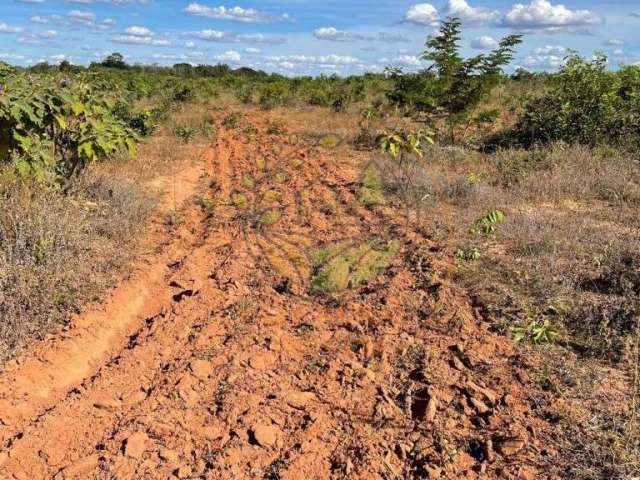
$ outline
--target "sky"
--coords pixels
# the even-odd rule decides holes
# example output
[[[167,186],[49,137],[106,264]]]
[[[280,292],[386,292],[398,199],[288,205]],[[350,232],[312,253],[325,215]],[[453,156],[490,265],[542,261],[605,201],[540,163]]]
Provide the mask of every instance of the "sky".
[[[570,48],[590,58],[597,50],[609,56],[611,66],[640,63],[640,0],[520,0],[435,0],[428,2],[396,0],[239,0],[229,3],[210,0],[0,0],[0,60],[19,65],[27,65],[44,61],[55,63],[66,60],[80,65],[98,61],[113,52],[122,53],[128,62],[167,65],[178,63],[207,64],[226,63],[233,67],[244,66],[287,75],[352,74],[383,71],[388,65],[415,71],[427,65],[419,58],[427,37],[437,31],[439,22],[448,16],[458,16],[464,24],[463,53],[473,55],[488,51],[506,34],[521,33],[525,37],[511,69],[521,67],[534,71],[559,69]]]

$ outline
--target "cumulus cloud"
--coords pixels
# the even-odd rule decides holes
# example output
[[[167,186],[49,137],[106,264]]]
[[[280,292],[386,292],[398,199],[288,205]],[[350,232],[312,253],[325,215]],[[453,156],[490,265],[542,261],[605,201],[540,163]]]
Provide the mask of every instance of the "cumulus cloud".
[[[252,34],[241,34],[231,33],[210,29],[200,30],[202,31],[187,32],[185,35],[211,42],[228,43],[270,44],[281,44],[286,43],[286,39],[278,37],[271,37],[260,33]]]
[[[484,35],[486,36],[479,36],[474,38],[471,42],[471,47],[475,49],[484,50],[490,50],[498,47],[498,41],[493,38],[494,37]]]
[[[605,42],[605,45],[610,46],[622,46],[626,43],[624,41],[617,39],[610,39]]]
[[[118,35],[111,37],[110,41],[116,43],[122,44],[137,45],[164,46],[171,46],[171,41],[167,39],[163,38],[144,37],[140,36],[130,35],[122,34],[124,35]]]
[[[61,24],[65,21],[62,16],[54,14],[50,15],[34,15],[29,18],[31,22],[39,24],[48,24],[53,23],[57,24]]]
[[[4,22],[0,22],[0,33],[19,33],[23,31],[24,30],[20,27],[16,27],[9,25],[8,24]]]
[[[535,48],[532,53],[535,55],[545,55],[564,56],[567,52],[567,48],[563,46],[546,45],[541,47]]]
[[[131,26],[126,29],[125,32],[128,35],[142,37],[150,37],[154,36],[154,32],[149,29],[145,27],[139,26]]]
[[[197,3],[191,3],[183,10],[188,14],[196,16],[252,23],[259,22],[269,22],[291,20],[287,13],[277,16],[251,8],[246,9],[238,6],[229,8],[223,6],[213,7]]]
[[[523,60],[524,65],[530,68],[543,69],[556,69],[564,64],[564,57],[555,55],[529,55]]]
[[[365,35],[339,30],[334,27],[324,27],[314,30],[313,34],[317,39],[338,42],[372,41],[378,41],[388,43],[396,43],[409,42],[409,39],[400,34],[395,33],[381,32],[376,35]]]
[[[331,68],[335,68],[339,66],[354,66],[363,64],[359,59],[348,55],[344,56],[335,54],[323,56],[296,55],[274,56],[266,57],[267,61],[272,62],[282,67],[282,68],[291,69],[295,66],[325,66]]]
[[[443,15],[456,17],[460,19],[463,23],[480,24],[496,22],[500,19],[500,13],[497,11],[482,7],[473,7],[465,0],[448,0],[447,5],[443,8],[442,13]]]
[[[601,16],[589,10],[571,10],[561,4],[554,5],[549,0],[533,0],[528,4],[515,4],[505,16],[503,20],[504,26],[524,30],[566,31],[576,27],[602,24],[604,20]]]
[[[232,63],[236,63],[240,62],[242,57],[241,56],[237,51],[233,50],[229,50],[221,54],[214,57],[217,61]]]
[[[439,16],[438,11],[431,3],[422,3],[421,4],[417,4],[410,7],[405,14],[404,21],[408,23],[433,26],[437,25]]]
[[[74,11],[69,12],[68,17],[71,23],[79,24],[87,26],[91,26],[95,24],[96,16],[93,12],[87,12],[76,10],[72,10]]]

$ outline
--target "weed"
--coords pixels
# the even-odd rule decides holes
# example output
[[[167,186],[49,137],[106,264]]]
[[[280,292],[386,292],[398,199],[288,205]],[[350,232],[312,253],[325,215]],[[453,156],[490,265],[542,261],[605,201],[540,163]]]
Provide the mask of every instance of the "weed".
[[[505,217],[504,213],[500,210],[494,210],[486,215],[477,219],[471,229],[471,233],[481,233],[485,235],[489,235],[495,232],[498,225],[504,221]]]
[[[327,293],[337,293],[349,288],[357,288],[373,280],[392,263],[400,247],[399,242],[393,241],[385,244],[372,244],[368,243],[357,245],[351,245],[343,243],[331,244],[313,253],[312,257],[317,268],[317,272],[311,282],[311,290]]]
[[[231,197],[232,204],[236,207],[242,210],[247,209],[249,205],[249,203],[247,197],[243,195],[238,193],[234,193]]]
[[[234,129],[239,128],[241,120],[243,116],[240,112],[232,112],[223,118],[222,124],[225,128]]]
[[[259,220],[259,223],[266,226],[270,226],[276,223],[280,220],[281,214],[279,210],[271,209],[262,213]]]
[[[556,341],[559,336],[557,330],[553,327],[548,319],[544,319],[542,322],[534,321],[530,322],[527,326],[515,327],[512,330],[514,341],[521,342],[528,340],[536,344],[543,343],[552,343]]]
[[[332,149],[337,147],[344,141],[340,136],[333,134],[327,134],[322,137],[319,141],[319,145],[323,148],[328,149]]]
[[[365,170],[363,175],[361,188],[360,189],[360,201],[363,205],[368,206],[381,205],[385,204],[385,199],[383,191],[383,186],[381,176],[375,165],[372,162]]]

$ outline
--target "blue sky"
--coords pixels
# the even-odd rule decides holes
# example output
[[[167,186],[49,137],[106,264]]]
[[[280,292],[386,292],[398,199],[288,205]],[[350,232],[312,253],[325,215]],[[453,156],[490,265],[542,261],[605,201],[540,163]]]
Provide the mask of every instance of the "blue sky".
[[[15,64],[30,64],[41,61],[58,62],[65,59],[82,65],[97,60],[114,51],[124,54],[128,61],[169,65],[176,63],[227,63],[235,67],[245,66],[292,75],[326,73],[348,74],[382,70],[385,66],[398,66],[408,70],[425,67],[419,58],[426,37],[437,29],[438,22],[450,14],[460,17],[465,25],[464,48],[466,54],[481,53],[506,34],[517,32],[526,35],[514,64],[533,70],[551,70],[559,68],[568,48],[589,56],[598,50],[609,55],[612,65],[640,63],[640,0],[599,1],[595,0],[433,0],[428,2],[399,0],[390,1],[374,0],[239,0],[229,3],[209,0],[0,0],[0,59]]]

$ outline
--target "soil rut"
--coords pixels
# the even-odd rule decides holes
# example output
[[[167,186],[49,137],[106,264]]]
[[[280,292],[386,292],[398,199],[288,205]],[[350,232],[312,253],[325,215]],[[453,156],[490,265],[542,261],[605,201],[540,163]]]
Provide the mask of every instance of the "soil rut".
[[[208,174],[205,208],[185,206],[180,226],[150,239],[162,243],[162,251],[119,287],[107,301],[74,321],[71,330],[35,347],[0,376],[0,478],[160,478],[256,479],[543,478],[553,457],[550,426],[543,420],[544,405],[523,370],[525,360],[508,340],[489,331],[465,297],[448,282],[451,267],[437,245],[410,228],[396,210],[387,206],[364,207],[360,199],[360,182],[367,158],[346,149],[324,150],[310,140],[294,135],[266,136],[267,114],[253,113],[234,130],[219,126],[218,138],[204,161]],[[200,173],[178,180],[193,185]]]

